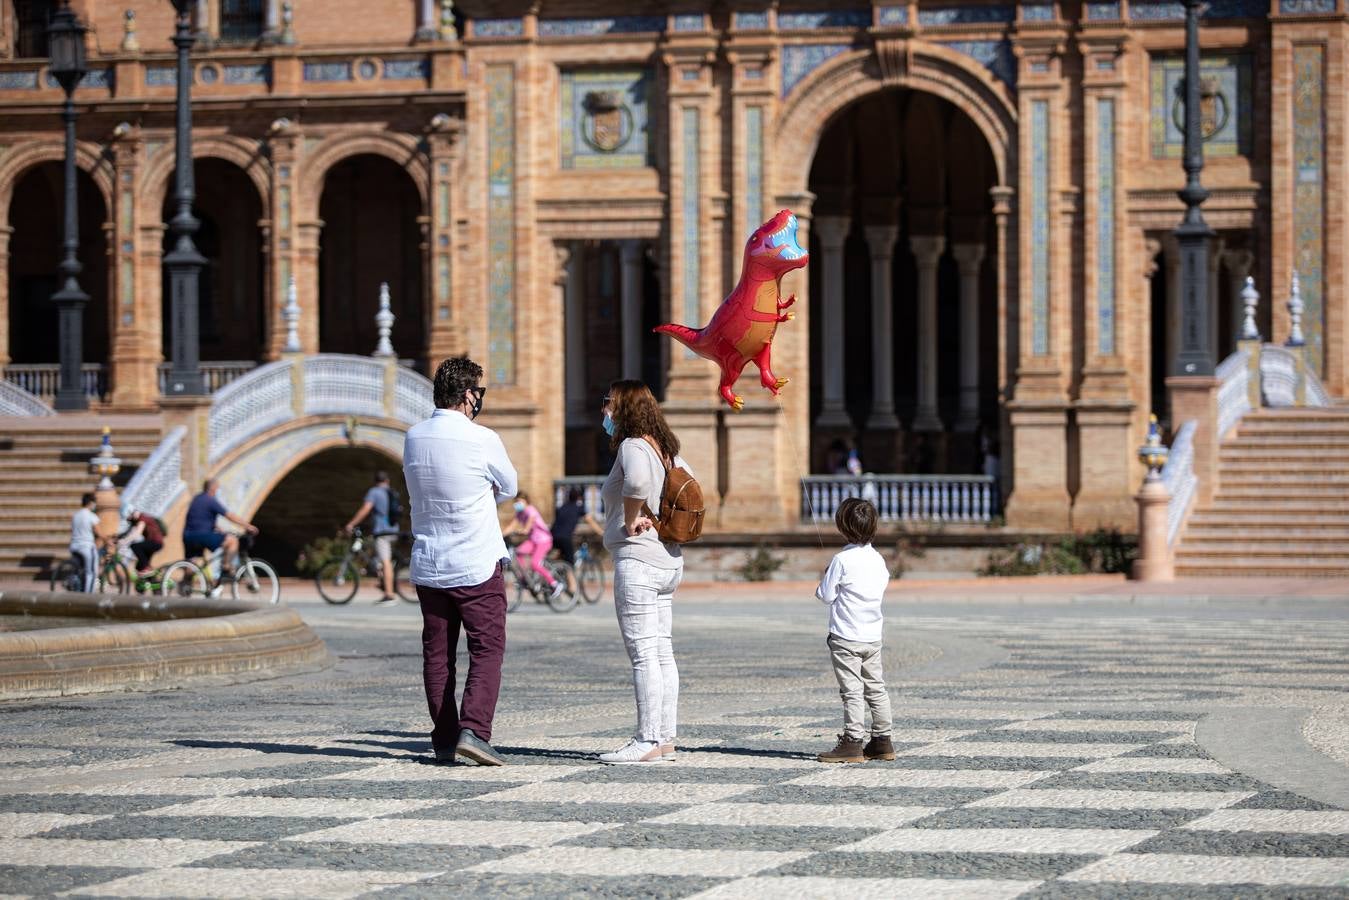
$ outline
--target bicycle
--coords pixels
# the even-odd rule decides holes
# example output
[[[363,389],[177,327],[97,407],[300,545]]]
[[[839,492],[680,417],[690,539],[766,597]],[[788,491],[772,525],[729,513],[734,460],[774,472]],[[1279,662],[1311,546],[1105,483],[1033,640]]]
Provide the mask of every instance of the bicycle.
[[[99,572],[94,585],[94,593],[129,594],[132,581],[130,573],[119,552],[110,547],[102,547],[99,552]],[[53,569],[49,581],[50,589],[80,593],[84,592],[84,563],[81,557],[72,555]]]
[[[163,565],[143,573],[135,572],[132,588],[136,594],[148,594],[168,597],[180,595],[177,582],[168,575],[169,565]]]
[[[328,604],[342,605],[351,601],[358,591],[362,572],[380,580],[382,564],[371,552],[360,528],[353,529],[351,541],[342,557],[331,559],[320,567],[315,575],[315,583],[320,594]],[[414,604],[419,602],[417,596],[408,579],[408,562],[395,552],[391,560],[394,573],[394,592],[403,601]]]
[[[597,555],[591,551],[589,541],[582,541],[576,550],[574,568],[580,595],[590,604],[597,603],[604,594],[606,577],[603,565]]]
[[[232,599],[277,604],[280,598],[280,582],[276,572],[267,562],[249,556],[254,538],[250,533],[239,534],[239,547],[235,567],[230,573],[223,568],[223,548],[172,563],[163,572],[164,579],[172,583],[176,596],[189,597],[193,595],[217,597],[223,589],[225,582],[229,582]],[[212,569],[217,565],[221,566],[217,576]],[[196,558],[202,559],[202,565],[197,565]]]
[[[524,570],[517,556],[517,544],[511,543],[509,549],[509,564],[506,571],[508,600],[507,613],[514,612],[520,605],[527,592],[539,603],[545,603],[555,612],[561,613],[571,611],[577,604],[577,594],[570,586],[575,583],[575,573],[571,565],[559,559],[546,559],[544,565],[556,581],[561,581],[565,589],[555,597],[550,585],[535,572]]]

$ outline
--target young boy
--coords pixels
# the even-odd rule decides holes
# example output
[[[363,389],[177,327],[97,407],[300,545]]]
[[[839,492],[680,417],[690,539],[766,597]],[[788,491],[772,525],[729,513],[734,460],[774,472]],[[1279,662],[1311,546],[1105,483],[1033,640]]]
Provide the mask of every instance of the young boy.
[[[859,763],[869,760],[894,760],[895,754],[891,738],[891,707],[882,672],[882,599],[890,576],[884,559],[870,544],[877,528],[877,509],[865,499],[851,498],[842,501],[835,514],[836,527],[849,544],[830,561],[815,595],[830,607],[828,644],[844,707],[844,732],[833,749],[817,756],[819,761],[829,763]],[[871,740],[863,747],[865,709],[870,708],[872,719]]]

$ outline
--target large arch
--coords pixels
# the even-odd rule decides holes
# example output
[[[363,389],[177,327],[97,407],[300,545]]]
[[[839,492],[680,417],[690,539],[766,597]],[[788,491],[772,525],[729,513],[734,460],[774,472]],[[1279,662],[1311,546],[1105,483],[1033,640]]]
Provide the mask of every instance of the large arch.
[[[209,158],[224,160],[238,167],[252,182],[265,215],[271,207],[271,163],[256,141],[234,135],[194,135],[192,150],[194,163]],[[158,222],[166,200],[176,163],[176,155],[170,144],[164,147],[149,160],[141,171],[138,195],[142,222]]]
[[[371,155],[383,157],[403,168],[416,186],[424,212],[427,208],[429,194],[430,174],[426,158],[419,148],[418,142],[412,135],[387,132],[342,133],[328,138],[306,153],[300,173],[296,215],[299,222],[317,221],[321,194],[330,169],[352,156]]]
[[[820,140],[830,120],[861,98],[892,87],[906,88],[936,95],[967,114],[981,131],[994,158],[997,184],[1006,184],[1016,171],[1016,106],[1010,91],[984,68],[965,55],[933,43],[911,40],[900,49],[886,47],[849,52],[829,61],[807,76],[788,98],[773,134],[777,195],[799,195],[807,191],[810,169]]]
[[[7,217],[14,186],[28,169],[46,162],[63,162],[65,157],[63,141],[44,138],[22,143],[0,156],[0,222]],[[76,166],[91,177],[101,194],[105,208],[112,209],[113,172],[111,163],[103,153],[103,148],[95,143],[76,141]]]

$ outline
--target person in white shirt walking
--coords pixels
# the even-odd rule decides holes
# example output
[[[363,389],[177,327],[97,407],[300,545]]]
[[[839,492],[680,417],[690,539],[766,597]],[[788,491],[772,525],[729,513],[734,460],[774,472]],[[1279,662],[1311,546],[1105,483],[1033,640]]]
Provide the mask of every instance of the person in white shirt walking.
[[[98,549],[106,541],[99,531],[99,517],[94,511],[96,507],[95,494],[86,493],[82,495],[80,508],[72,516],[72,530],[69,548],[72,555],[80,559],[83,567],[83,592],[93,592],[98,572]]]
[[[844,708],[844,731],[834,748],[818,755],[818,761],[829,763],[859,763],[869,760],[894,760],[895,754],[891,737],[892,724],[890,699],[884,682],[882,664],[883,598],[890,574],[883,558],[871,545],[879,520],[876,508],[866,499],[848,498],[839,505],[834,519],[837,529],[850,543],[830,561],[815,596],[829,606],[829,635],[827,641]],[[866,710],[872,717],[871,740],[864,745]]]
[[[486,389],[479,384],[484,370],[466,357],[445,359],[434,374],[433,395],[436,408],[431,418],[408,429],[404,450],[404,472],[409,495],[414,540],[409,577],[416,588],[423,618],[423,674],[432,727],[431,738],[437,762],[453,762],[457,756],[481,765],[505,765],[505,761],[490,744],[505,647],[506,600],[502,570],[508,555],[497,516],[497,505],[517,495],[518,477],[498,434],[471,421],[480,413]],[[459,707],[455,705],[456,655],[461,625],[466,634],[470,662]]]

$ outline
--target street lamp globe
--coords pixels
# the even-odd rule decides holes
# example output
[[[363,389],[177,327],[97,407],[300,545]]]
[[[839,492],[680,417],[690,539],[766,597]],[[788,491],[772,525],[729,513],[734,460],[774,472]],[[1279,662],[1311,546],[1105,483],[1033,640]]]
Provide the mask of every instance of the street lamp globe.
[[[79,21],[67,1],[54,14],[48,30],[49,46],[49,73],[61,86],[67,94],[71,93],[87,71],[85,38],[88,28]]]

